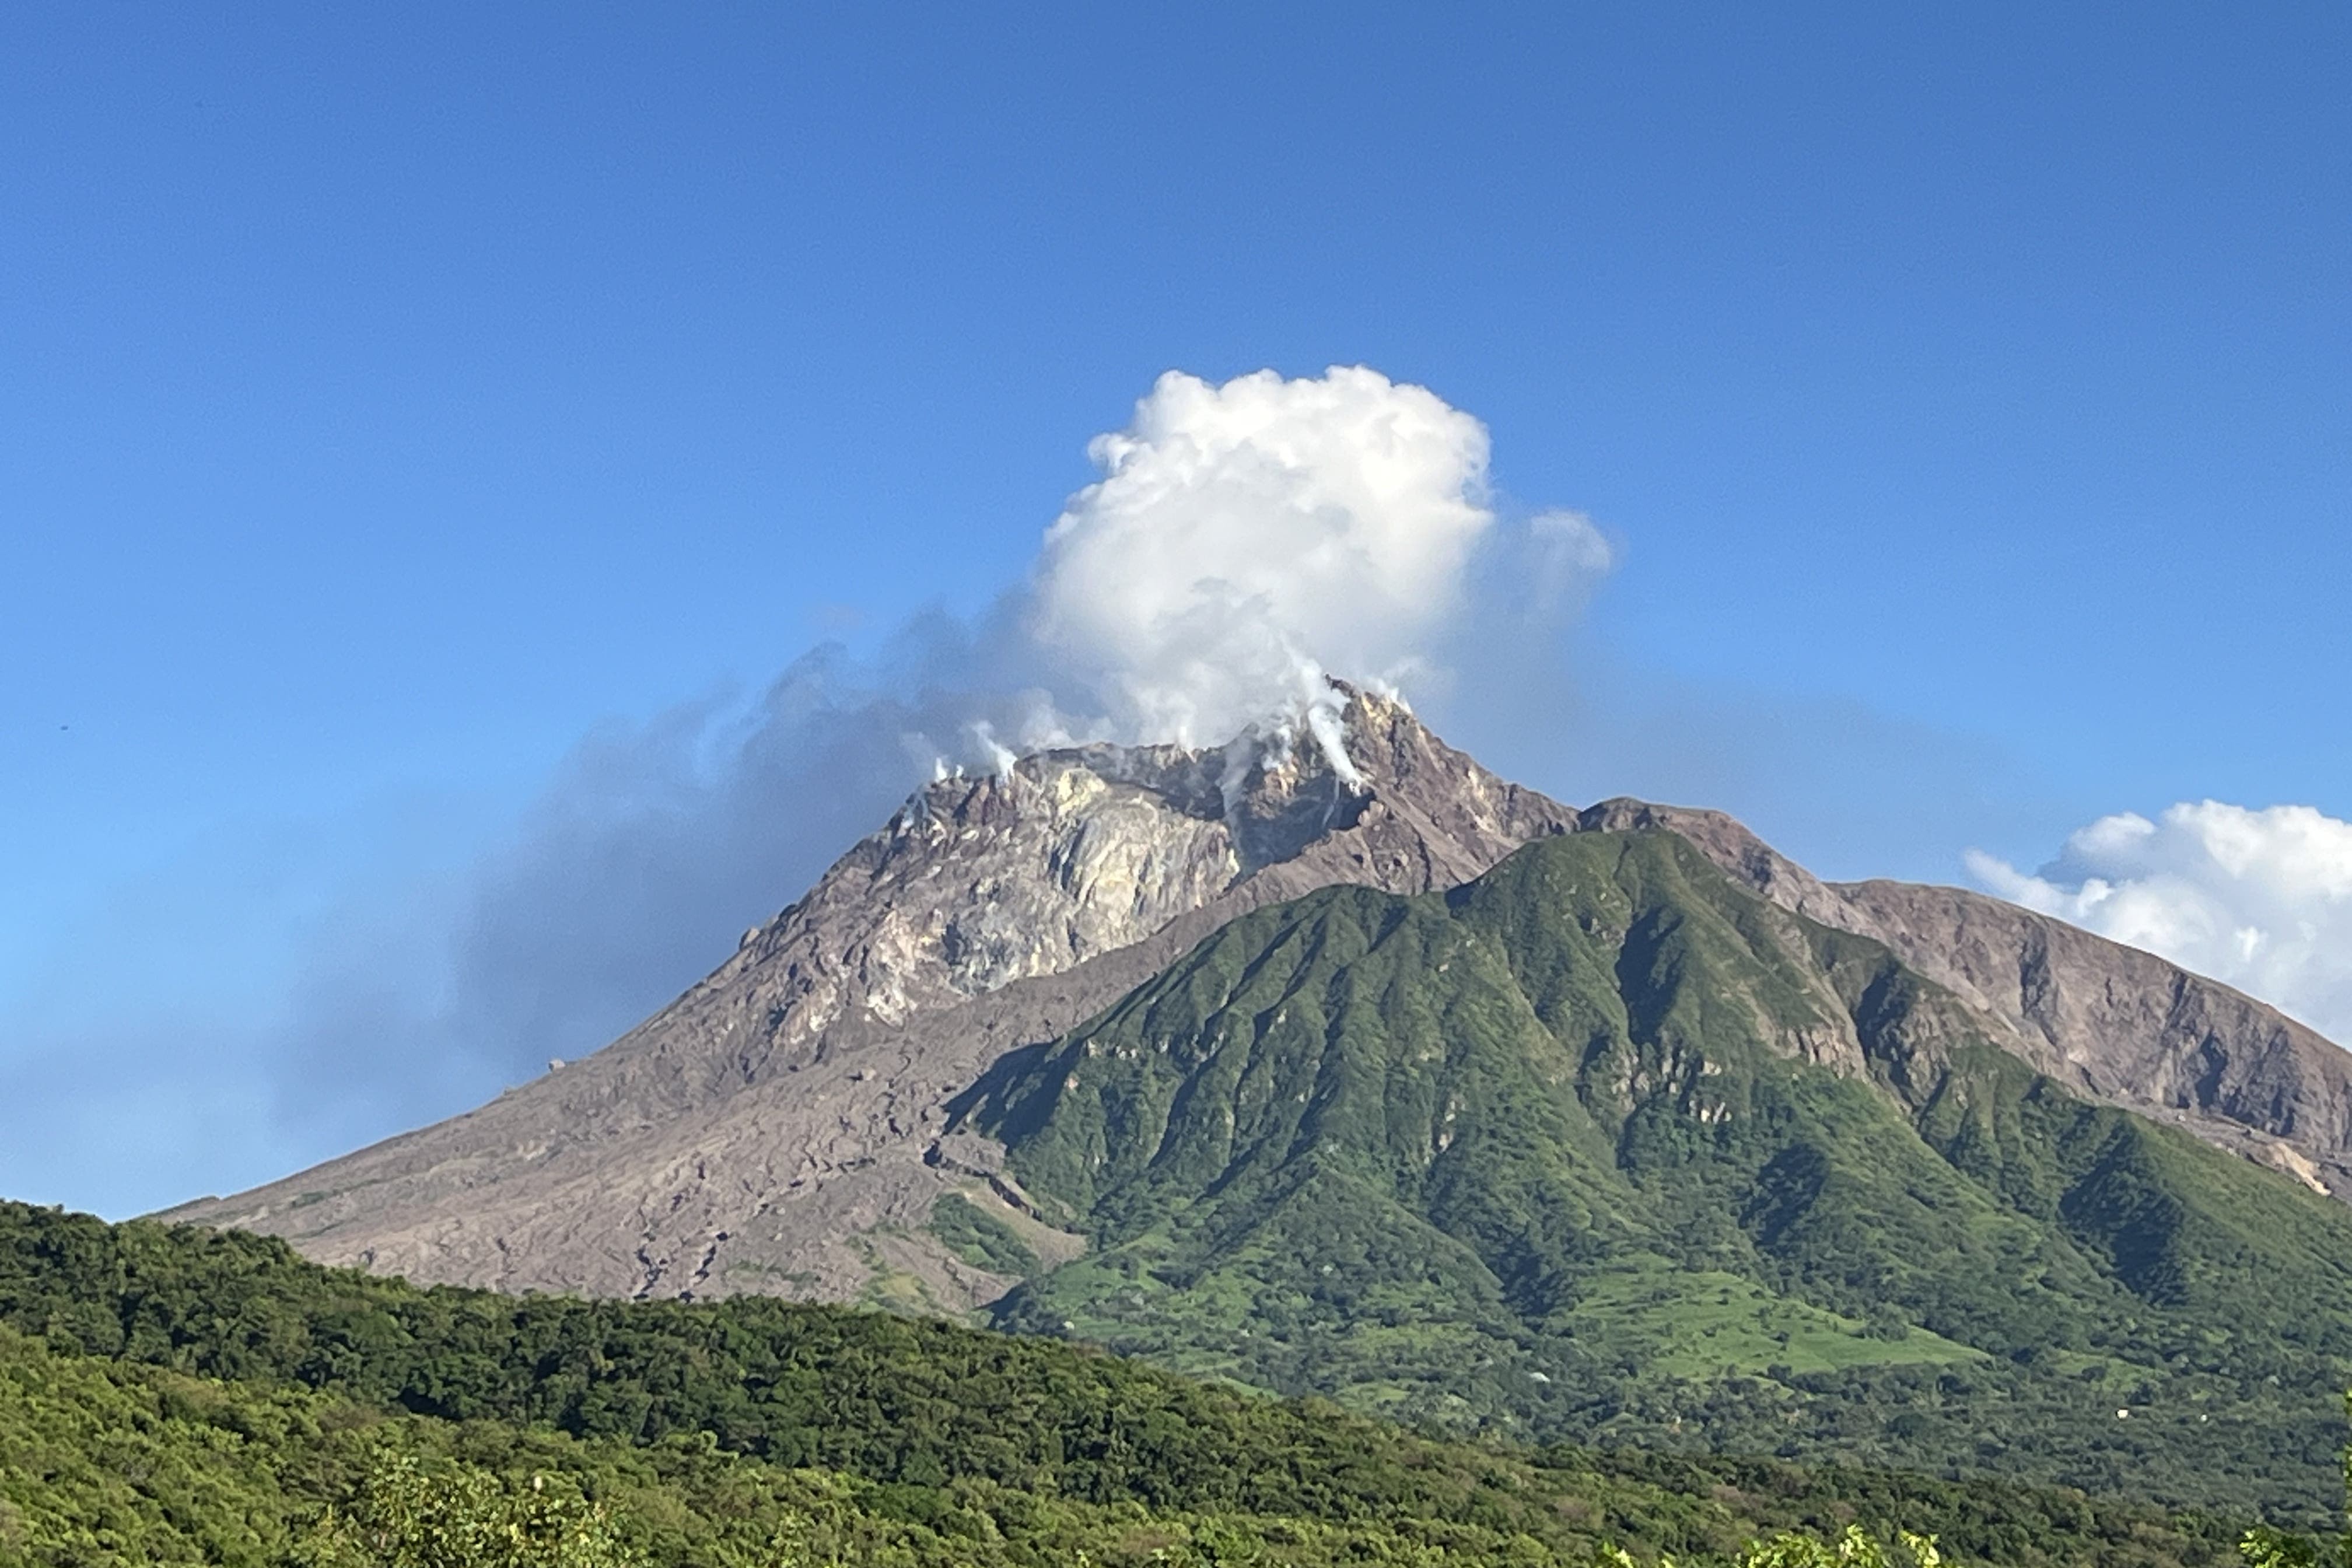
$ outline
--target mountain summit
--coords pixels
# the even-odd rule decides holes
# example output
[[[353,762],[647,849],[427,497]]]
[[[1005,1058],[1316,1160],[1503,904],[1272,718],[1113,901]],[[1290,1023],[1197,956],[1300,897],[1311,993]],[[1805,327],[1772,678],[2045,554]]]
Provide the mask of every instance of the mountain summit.
[[[2352,1058],[2267,1007],[2150,956],[1979,894],[1895,883],[1823,884],[1723,815],[1618,799],[1580,812],[1504,781],[1439,741],[1400,701],[1340,686],[1342,763],[1307,736],[1255,732],[1217,749],[1095,746],[1036,753],[989,776],[944,778],[923,789],[702,982],[613,1045],[457,1116],[233,1198],[199,1200],[168,1217],[278,1233],[315,1258],[433,1281],[640,1297],[767,1292],[959,1310],[998,1299],[1022,1276],[1075,1255],[1087,1241],[1039,1221],[997,1143],[950,1111],[1007,1052],[1058,1039],[1158,976],[1205,938],[1250,911],[1339,884],[1407,896],[1462,886],[1532,840],[1569,833],[1662,829],[1680,837],[1750,892],[1822,925],[1873,939],[1970,1012],[1985,1038],[2076,1093],[2171,1121],[2327,1192],[2352,1194]],[[944,1242],[933,1213],[949,1192],[985,1194],[1005,1232],[992,1247]]]

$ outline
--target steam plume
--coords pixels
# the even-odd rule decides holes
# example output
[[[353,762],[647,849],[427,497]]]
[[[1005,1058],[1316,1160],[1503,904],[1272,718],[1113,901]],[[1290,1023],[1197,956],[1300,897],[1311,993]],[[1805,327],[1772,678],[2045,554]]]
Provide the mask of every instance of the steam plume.
[[[1047,533],[1024,622],[1040,654],[1084,689],[1117,737],[1203,745],[1277,716],[1305,724],[1343,768],[1329,713],[1318,720],[1326,671],[1402,684],[1426,668],[1445,626],[1463,610],[1466,566],[1496,521],[1486,503],[1488,438],[1483,425],[1429,393],[1359,366],[1294,381],[1265,371],[1216,386],[1172,371],[1140,402],[1129,429],[1096,437],[1088,451],[1104,477],[1074,496]]]

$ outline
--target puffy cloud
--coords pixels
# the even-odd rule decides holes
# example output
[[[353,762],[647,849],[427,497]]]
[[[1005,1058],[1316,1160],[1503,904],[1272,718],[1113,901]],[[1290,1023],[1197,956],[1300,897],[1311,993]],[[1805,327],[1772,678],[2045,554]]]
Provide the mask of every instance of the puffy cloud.
[[[1177,372],[1162,375],[1125,430],[1096,437],[1088,450],[1103,477],[1074,496],[1046,534],[1022,624],[1058,678],[1083,689],[1118,738],[1214,744],[1255,722],[1309,707],[1326,672],[1409,685],[1466,607],[1470,562],[1496,522],[1487,501],[1488,437],[1483,424],[1421,387],[1396,384],[1370,368],[1334,368],[1321,377],[1289,380],[1265,371],[1215,385]],[[1606,547],[1581,520],[1558,513],[1530,525],[1551,540],[1562,578],[1606,569]]]
[[[2170,806],[2156,820],[2129,813],[2104,817],[2070,836],[2057,858],[2032,875],[1977,851],[1967,858],[1972,874],[2000,896],[2158,954],[2269,1002],[2340,1042],[2352,1041],[2352,825],[2302,805],[2255,809],[2209,800]]]

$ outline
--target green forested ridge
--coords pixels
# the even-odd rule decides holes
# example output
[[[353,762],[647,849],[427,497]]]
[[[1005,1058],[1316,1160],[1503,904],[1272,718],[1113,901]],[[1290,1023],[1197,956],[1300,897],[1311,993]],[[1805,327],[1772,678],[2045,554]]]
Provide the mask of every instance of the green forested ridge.
[[[1008,1144],[1011,1165],[1045,1216],[1089,1237],[1089,1255],[1032,1279],[1000,1306],[998,1321],[1281,1391],[1319,1390],[1359,1410],[1518,1434],[2031,1478],[2187,1503],[2324,1518],[2337,1493],[2338,1391],[2352,1376],[2352,1211],[2167,1128],[2076,1099],[1985,1040],[1972,1014],[1870,942],[1806,922],[1749,894],[1670,833],[1576,835],[1537,843],[1453,893],[1409,899],[1338,888],[1244,917],[1065,1041],[1003,1063],[967,1109]]]
[[[372,1458],[387,1450],[522,1485],[542,1473],[609,1503],[631,1549],[656,1563],[822,1562],[1011,1564],[1125,1561],[1484,1563],[1582,1560],[1606,1540],[1696,1560],[1780,1527],[1932,1531],[1960,1558],[1981,1563],[2157,1564],[2228,1562],[2233,1524],[2059,1491],[1759,1461],[1445,1443],[1336,1411],[1195,1383],[1075,1348],[871,1313],[746,1298],[711,1304],[593,1302],[436,1289],[310,1265],[271,1239],[0,1206],[0,1563],[289,1562],[321,1506],[349,1497]]]

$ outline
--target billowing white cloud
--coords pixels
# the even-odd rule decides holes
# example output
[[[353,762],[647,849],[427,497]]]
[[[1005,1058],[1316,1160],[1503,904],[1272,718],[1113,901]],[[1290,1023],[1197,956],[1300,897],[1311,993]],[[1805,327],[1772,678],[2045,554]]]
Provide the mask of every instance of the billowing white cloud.
[[[2210,800],[2171,806],[2155,822],[2133,813],[2106,816],[2070,836],[2057,859],[2032,875],[1973,850],[1967,864],[1984,885],[2002,897],[2152,952],[2269,1002],[2340,1042],[2352,1042],[2352,825],[2301,805],[2255,810]]]
[[[1313,719],[1323,673],[1408,685],[1466,608],[1468,566],[1496,521],[1487,500],[1488,436],[1482,424],[1422,387],[1397,384],[1370,369],[1335,367],[1319,378],[1285,379],[1268,370],[1215,385],[1174,371],[1160,377],[1127,429],[1096,437],[1088,452],[1104,477],[1072,497],[1046,534],[1024,621],[1042,657],[1100,704],[1108,732],[1123,740],[1214,743],[1272,717]],[[1563,576],[1605,569],[1607,547],[1580,518],[1557,513],[1540,522]]]

